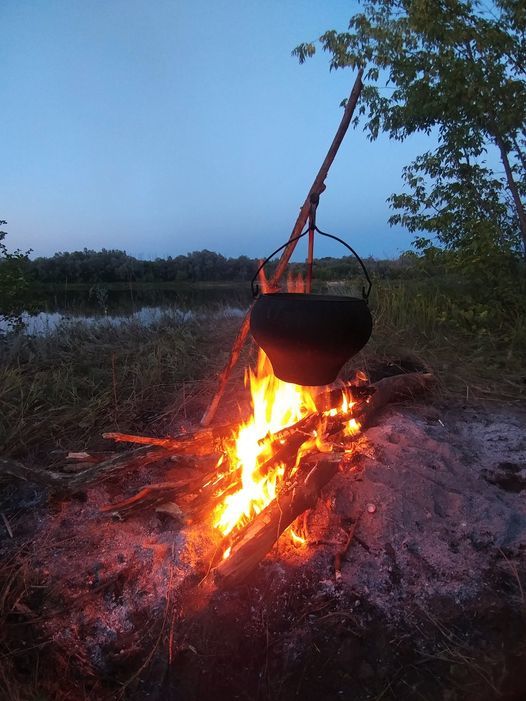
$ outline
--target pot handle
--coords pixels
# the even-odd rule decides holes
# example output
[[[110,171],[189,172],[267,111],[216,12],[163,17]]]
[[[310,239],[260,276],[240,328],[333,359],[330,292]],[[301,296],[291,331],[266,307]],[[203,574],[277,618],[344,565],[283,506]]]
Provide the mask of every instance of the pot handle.
[[[334,235],[321,231],[315,224],[314,228],[310,226],[299,235],[290,239],[267,257],[260,265],[251,281],[252,294],[254,298],[258,296],[259,292],[259,286],[256,282],[260,272],[267,263],[278,253],[292,243],[298,240],[304,236],[312,229],[323,236],[335,240],[344,246],[354,255],[361,267],[367,282],[367,290],[364,285],[362,288],[362,296],[365,302],[368,302],[369,295],[372,287],[372,283],[365,265],[360,257],[353,248],[342,239]]]

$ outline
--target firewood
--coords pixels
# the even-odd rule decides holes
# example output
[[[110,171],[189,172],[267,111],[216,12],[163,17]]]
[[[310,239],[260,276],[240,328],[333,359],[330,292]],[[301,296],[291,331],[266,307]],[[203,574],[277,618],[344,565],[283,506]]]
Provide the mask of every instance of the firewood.
[[[415,397],[421,394],[431,391],[436,386],[436,377],[431,373],[422,373],[417,372],[397,375],[385,378],[378,381],[372,385],[376,390],[369,400],[364,410],[366,421],[370,424],[377,415],[387,404],[404,401]]]
[[[350,393],[356,403],[352,411],[352,416],[357,416],[360,412],[365,402],[373,395],[376,390],[375,385],[368,385],[364,387],[345,384],[340,387],[324,391],[317,394],[313,399],[317,409],[317,414],[309,414],[301,419],[299,421],[272,434],[268,434],[259,440],[260,446],[269,441],[275,443],[282,442],[297,431],[311,432],[317,425],[321,419],[323,412],[327,412],[332,409],[339,409],[342,403],[342,397],[344,393]]]
[[[135,467],[160,461],[169,457],[169,453],[162,448],[152,448],[148,445],[140,448],[121,453],[104,462],[90,466],[84,470],[73,475],[63,474],[50,470],[27,466],[15,460],[0,458],[0,477],[4,474],[15,477],[22,480],[40,484],[54,491],[75,491],[88,485],[92,482],[108,478],[125,468]]]
[[[153,507],[185,496],[198,494],[205,503],[220,486],[220,478],[215,470],[205,475],[200,474],[196,476],[195,472],[185,479],[169,482],[155,483],[144,487],[129,498],[108,504],[101,507],[102,512],[111,512],[121,515],[136,513],[143,509]],[[198,504],[197,497],[193,497],[190,506],[186,509],[187,513],[193,513],[194,505]]]
[[[197,496],[187,505],[186,512],[193,518],[198,518],[206,512],[210,512],[225,496],[238,488],[239,482],[234,473],[218,476],[215,471],[205,475],[199,480],[194,478],[178,483],[178,488],[175,492],[172,483],[165,483],[145,487],[129,499],[113,503],[102,508],[104,512],[112,511],[123,515],[137,512],[142,509],[151,508],[166,501],[170,501],[184,493],[191,493],[193,489]],[[267,436],[266,440],[272,440],[270,448],[275,448],[273,455],[258,468],[262,476],[282,462],[292,469],[296,462],[298,451],[303,443],[312,437],[312,431],[319,425],[323,415],[316,413],[308,415],[296,423],[273,436]],[[190,440],[204,440],[203,445],[210,445],[209,440],[212,435],[214,440],[233,433],[234,428],[230,425],[183,434],[184,440],[177,438],[159,438],[117,433],[104,433],[104,437],[119,441],[154,444],[177,452],[182,446],[186,452]],[[320,393],[320,405],[328,409],[337,407],[341,404],[342,390],[352,391],[352,387],[344,386],[339,389]],[[340,429],[359,407],[353,407],[350,413],[327,419],[327,429],[333,432]],[[371,395],[375,388],[361,388],[361,395],[367,397]],[[225,486],[220,487],[223,479]],[[173,458],[180,454],[176,452]]]
[[[224,440],[233,434],[234,427],[230,424],[192,431],[188,433],[179,434],[173,437],[154,437],[126,434],[115,432],[102,433],[103,438],[113,440],[117,442],[126,442],[163,447],[173,453],[199,456],[217,452]]]
[[[314,465],[300,484],[296,484],[284,494],[271,502],[244,530],[241,536],[232,547],[231,554],[213,569],[214,580],[222,587],[230,587],[241,583],[268,552],[279,537],[290,525],[298,517],[307,509],[313,507],[322,489],[332,478],[349,458],[344,452],[335,454],[318,454],[308,457],[308,463]]]
[[[130,498],[102,506],[101,511],[107,513],[109,512],[121,515],[132,513],[142,509],[146,506],[157,506],[173,499],[178,494],[188,486],[188,480],[181,481],[158,483],[146,486]]]

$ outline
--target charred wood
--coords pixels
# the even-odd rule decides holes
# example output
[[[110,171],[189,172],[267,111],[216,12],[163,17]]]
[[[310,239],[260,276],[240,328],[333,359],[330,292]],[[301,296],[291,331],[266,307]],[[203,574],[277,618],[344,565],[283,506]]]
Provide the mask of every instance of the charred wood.
[[[241,583],[268,552],[279,537],[305,510],[313,507],[322,489],[332,478],[349,457],[342,453],[309,456],[308,462],[312,467],[302,482],[290,488],[287,492],[270,503],[243,531],[232,546],[230,556],[213,569],[214,580],[221,586],[230,587]]]
[[[14,460],[0,458],[0,476],[6,475],[45,486],[53,491],[74,491],[84,487],[96,480],[107,479],[125,468],[132,468],[157,462],[169,458],[169,453],[162,448],[153,448],[149,446],[139,448],[116,455],[108,460],[91,466],[73,475],[59,473],[54,471],[27,466]]]

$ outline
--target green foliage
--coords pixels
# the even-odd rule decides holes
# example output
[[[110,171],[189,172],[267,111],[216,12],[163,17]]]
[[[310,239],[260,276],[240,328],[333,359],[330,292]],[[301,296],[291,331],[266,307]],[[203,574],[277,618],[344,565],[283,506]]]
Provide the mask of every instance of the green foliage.
[[[21,313],[27,306],[30,294],[30,287],[27,274],[27,270],[29,261],[28,257],[30,250],[24,253],[19,250],[10,253],[3,242],[7,233],[0,230],[0,318],[8,331],[21,327]],[[4,226],[7,222],[0,219],[0,226]],[[3,332],[0,327],[0,334]]]
[[[103,308],[107,305],[104,296],[107,284],[128,282],[138,283],[173,282],[177,283],[250,281],[258,268],[260,261],[243,256],[236,258],[227,258],[220,254],[205,250],[175,257],[159,258],[155,260],[139,260],[119,250],[92,251],[84,248],[84,251],[57,253],[50,257],[41,257],[27,263],[28,274],[34,282],[46,284],[85,284],[90,286],[90,294]],[[326,257],[315,260],[315,278],[321,281],[342,280],[360,275],[360,268],[354,256],[345,256],[340,258]],[[408,269],[409,259],[400,262],[375,260],[370,258],[367,266],[381,277],[398,277],[402,269]],[[290,270],[293,275],[305,273],[305,263],[290,263]],[[268,263],[267,272],[270,277],[275,267],[275,260]]]
[[[523,0],[497,0],[488,7],[472,0],[370,0],[363,5],[363,11],[350,19],[348,32],[329,31],[320,36],[318,44],[330,55],[330,69],[361,66],[365,69],[365,83],[355,124],[362,123],[371,140],[382,132],[399,141],[419,131],[438,138],[438,147],[421,155],[403,170],[404,192],[388,198],[394,213],[389,223],[403,225],[417,236],[415,244],[427,269],[432,261],[469,279],[485,304],[498,289],[503,306],[522,300],[525,272],[519,256],[526,253],[526,215],[523,201],[526,194],[526,10]],[[302,44],[292,52],[303,62],[316,51],[316,43]]]
[[[85,249],[82,251],[60,252],[51,257],[40,257],[30,262],[29,268],[32,278],[39,283],[83,283],[95,286],[106,283],[121,282],[196,282],[250,280],[257,267],[257,261],[243,256],[236,258],[226,258],[220,254],[206,250],[194,252],[176,257],[158,258],[154,260],[139,260],[123,251],[103,249],[99,251]]]

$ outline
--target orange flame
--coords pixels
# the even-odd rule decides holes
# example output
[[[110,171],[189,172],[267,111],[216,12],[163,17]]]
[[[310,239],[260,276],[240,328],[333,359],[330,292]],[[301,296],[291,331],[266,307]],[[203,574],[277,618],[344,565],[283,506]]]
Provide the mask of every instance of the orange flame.
[[[304,545],[308,542],[307,541],[304,537],[300,535],[291,527],[289,527],[288,532],[291,538],[292,542],[296,544],[297,545]]]
[[[301,272],[297,273],[296,277],[290,270],[287,277],[287,283],[286,287],[288,292],[297,293],[306,293],[306,284]]]
[[[228,449],[227,461],[233,478],[240,482],[237,491],[226,495],[213,514],[213,524],[224,536],[246,524],[275,498],[286,469],[292,477],[302,456],[313,449],[322,452],[332,451],[333,445],[323,437],[327,418],[338,414],[349,415],[354,404],[350,393],[342,392],[341,406],[337,409],[331,409],[320,416],[320,423],[310,439],[306,441],[300,449],[294,465],[287,466],[280,462],[271,460],[279,444],[273,436],[281,430],[318,411],[312,389],[284,382],[274,376],[270,362],[264,352],[260,350],[255,371],[249,369],[245,375],[245,381],[250,387],[252,403],[252,416],[239,428],[234,441]],[[342,435],[352,435],[359,431],[360,425],[353,417],[346,421]],[[299,542],[299,536],[289,530],[289,535],[295,542]],[[228,549],[222,557],[229,557]]]
[[[273,452],[272,435],[282,429],[295,423],[308,414],[317,410],[309,390],[300,386],[283,382],[274,376],[270,362],[264,352],[260,350],[256,371],[248,370],[245,379],[250,385],[252,399],[253,413],[249,420],[240,427],[234,446],[228,457],[233,470],[241,471],[241,488],[236,492],[226,496],[214,515],[214,524],[225,536],[237,526],[243,525],[275,498],[277,485],[285,470],[285,466],[279,463],[268,470],[260,470],[263,463],[271,457]]]

